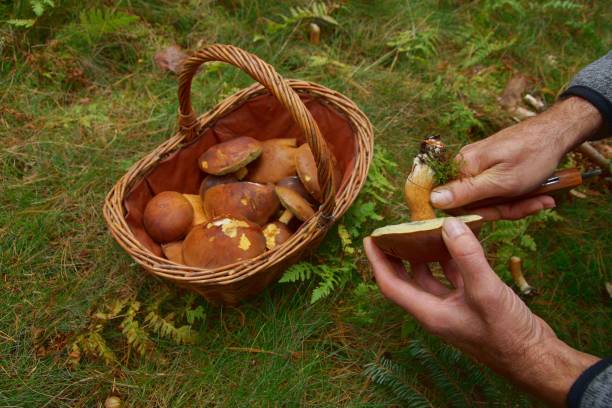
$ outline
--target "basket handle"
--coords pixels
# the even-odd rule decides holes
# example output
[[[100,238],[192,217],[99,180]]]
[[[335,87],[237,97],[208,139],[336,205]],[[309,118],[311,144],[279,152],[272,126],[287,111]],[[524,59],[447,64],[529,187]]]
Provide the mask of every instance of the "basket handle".
[[[320,208],[322,214],[319,220],[319,225],[326,227],[332,221],[332,214],[335,204],[335,185],[333,177],[331,154],[314,119],[297,94],[271,66],[253,54],[231,45],[215,44],[195,52],[183,62],[179,78],[178,98],[179,102],[179,122],[180,130],[186,141],[192,140],[199,132],[199,123],[191,103],[191,86],[192,80],[198,69],[203,63],[213,61],[221,61],[235,66],[244,71],[261,84],[288,110],[294,120],[302,130],[311,149],[317,165],[317,172],[324,199],[323,203]]]

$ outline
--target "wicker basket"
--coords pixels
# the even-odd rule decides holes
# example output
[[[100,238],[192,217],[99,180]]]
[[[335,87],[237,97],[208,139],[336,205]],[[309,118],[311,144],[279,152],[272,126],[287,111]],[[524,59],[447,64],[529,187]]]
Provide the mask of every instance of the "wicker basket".
[[[373,137],[371,125],[366,117],[352,101],[337,92],[310,82],[282,79],[271,66],[253,55],[233,46],[225,45],[212,45],[195,53],[185,61],[179,80],[179,131],[171,138],[133,165],[114,186],[106,197],[103,213],[112,234],[118,243],[147,271],[197,293],[212,302],[234,304],[261,291],[279,278],[284,270],[318,245],[330,227],[351,205],[364,183],[373,153]],[[309,144],[314,155],[324,199],[315,216],[301,226],[287,242],[255,258],[211,270],[206,270],[173,263],[162,256],[159,246],[149,237],[142,226],[142,213],[147,202],[153,195],[166,190],[195,194],[203,177],[196,164],[197,157],[210,146],[220,141],[243,135],[244,131],[262,140],[275,137],[295,137]],[[192,79],[201,65],[210,61],[223,61],[242,69],[258,82],[226,99],[209,112],[197,117],[192,109],[190,96]],[[335,183],[333,178],[340,176],[341,182]]]

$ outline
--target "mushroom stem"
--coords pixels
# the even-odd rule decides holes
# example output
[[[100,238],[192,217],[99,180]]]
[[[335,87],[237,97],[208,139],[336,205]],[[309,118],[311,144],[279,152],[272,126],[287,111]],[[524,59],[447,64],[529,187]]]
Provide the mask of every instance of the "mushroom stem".
[[[309,39],[310,43],[317,45],[320,43],[320,31],[321,33],[320,27],[315,23],[313,22],[309,24]]]
[[[514,256],[510,257],[510,269],[513,279],[515,283],[518,287],[521,294],[527,296],[534,292],[534,288],[529,285],[526,280],[523,274],[522,269],[522,262],[521,258]]]
[[[404,189],[406,203],[410,210],[412,221],[418,221],[436,218],[434,210],[430,203],[430,195],[434,185],[434,171],[428,164],[428,160],[438,160],[445,147],[438,136],[429,136],[421,143],[421,151],[414,159],[412,169],[406,181]]]
[[[294,215],[293,214],[290,210],[286,209],[285,209],[281,216],[279,217],[278,221],[286,225],[290,222]]]

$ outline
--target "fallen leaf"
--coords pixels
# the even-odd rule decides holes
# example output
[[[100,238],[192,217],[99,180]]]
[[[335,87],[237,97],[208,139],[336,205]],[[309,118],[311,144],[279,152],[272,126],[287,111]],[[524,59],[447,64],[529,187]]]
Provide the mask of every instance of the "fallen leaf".
[[[507,109],[511,109],[516,108],[522,99],[522,95],[526,89],[528,84],[527,78],[523,76],[513,76],[508,82],[499,100],[500,104]]]
[[[157,52],[154,58],[155,62],[159,68],[165,71],[170,71],[176,74],[180,71],[182,63],[189,56],[180,46],[176,45],[172,45]]]

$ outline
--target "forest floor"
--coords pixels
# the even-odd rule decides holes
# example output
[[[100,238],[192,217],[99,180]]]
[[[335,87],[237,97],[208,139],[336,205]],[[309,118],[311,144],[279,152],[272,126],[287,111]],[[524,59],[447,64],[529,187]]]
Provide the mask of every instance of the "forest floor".
[[[212,42],[240,46],[273,65],[282,76],[318,82],[350,97],[373,123],[377,155],[397,165],[381,173],[399,188],[422,136],[440,133],[454,148],[478,140],[515,122],[497,101],[510,78],[521,75],[528,79],[526,91],[551,105],[580,68],[607,52],[612,43],[611,10],[606,1],[440,0],[334,1],[312,10],[313,2],[293,0],[294,14],[285,2],[264,0],[182,1],[155,0],[55,1],[19,0],[0,4],[0,281],[0,406],[99,406],[112,394],[129,406],[424,406],[409,398],[420,395],[428,406],[529,406],[536,403],[503,381],[429,336],[410,317],[384,299],[374,285],[357,238],[346,278],[328,296],[311,303],[317,279],[275,284],[259,296],[236,307],[216,307],[148,275],[113,240],[101,214],[105,194],[133,163],[175,133],[177,120],[177,77],[155,65],[154,54],[174,43],[191,52]],[[610,299],[604,284],[610,281],[612,208],[604,182],[596,181],[580,190],[585,198],[570,197],[550,215],[521,223],[500,224],[489,229],[488,255],[494,265],[512,248],[520,248],[527,260],[526,276],[539,295],[525,301],[571,346],[597,355],[611,354]],[[233,67],[215,64],[201,70],[193,84],[193,105],[200,114],[253,81]],[[389,205],[377,207],[383,218],[358,225],[361,236],[377,226],[406,218],[399,190],[384,196]],[[390,378],[398,379],[395,390],[376,384],[363,372],[369,364],[388,369]],[[310,15],[323,26],[320,45],[310,44],[306,30]],[[563,165],[585,164],[574,154]],[[498,271],[508,284],[513,283],[502,265]],[[460,373],[483,373],[484,379]]]

